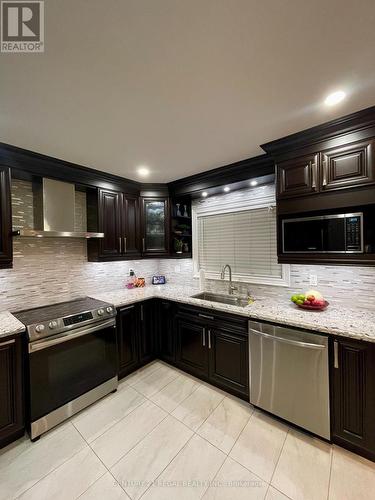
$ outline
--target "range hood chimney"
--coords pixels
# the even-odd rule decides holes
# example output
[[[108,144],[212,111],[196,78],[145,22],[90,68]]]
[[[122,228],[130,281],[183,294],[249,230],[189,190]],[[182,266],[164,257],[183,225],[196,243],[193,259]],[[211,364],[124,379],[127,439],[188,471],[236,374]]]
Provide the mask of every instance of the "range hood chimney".
[[[103,238],[105,233],[98,233],[79,231],[75,231],[75,188],[74,184],[43,178],[41,183],[33,183],[34,229],[23,228],[20,232],[20,236],[35,237],[59,237],[82,238]]]

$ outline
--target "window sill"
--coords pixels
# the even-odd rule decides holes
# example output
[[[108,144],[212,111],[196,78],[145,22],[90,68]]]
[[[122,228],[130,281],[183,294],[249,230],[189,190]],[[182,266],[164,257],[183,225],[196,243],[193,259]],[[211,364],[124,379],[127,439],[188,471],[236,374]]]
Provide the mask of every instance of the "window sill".
[[[260,285],[265,285],[285,287],[290,287],[290,265],[283,265],[282,277],[258,276],[232,274],[232,281],[235,282],[246,283]],[[221,278],[220,273],[209,273],[205,272],[205,279],[223,281]],[[193,278],[199,278],[199,273],[195,273]],[[226,275],[225,281],[229,281],[228,280],[228,275]]]

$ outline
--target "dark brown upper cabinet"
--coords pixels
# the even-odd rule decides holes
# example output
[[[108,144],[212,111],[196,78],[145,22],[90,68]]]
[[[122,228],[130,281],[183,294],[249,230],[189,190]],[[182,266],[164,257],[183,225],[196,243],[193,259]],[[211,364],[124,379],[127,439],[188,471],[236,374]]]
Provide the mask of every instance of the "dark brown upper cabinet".
[[[293,197],[297,196],[313,194],[317,192],[319,183],[318,174],[318,154],[312,154],[280,162],[277,166],[277,176],[278,194],[279,198]]]
[[[0,166],[0,268],[7,268],[12,266],[13,251],[12,250],[12,229],[11,206],[10,175],[10,169],[4,166]]]
[[[361,141],[339,147],[332,148],[322,151],[321,156],[321,190],[326,191],[358,186],[375,183],[375,167],[374,148],[375,140],[371,139],[369,140]]]
[[[122,252],[122,223],[121,219],[122,205],[122,193],[100,190],[99,193],[99,224],[100,232],[104,232],[104,238],[100,240],[100,255],[104,257],[107,256],[121,256]]]
[[[169,254],[169,203],[167,197],[142,197],[141,221],[142,233],[142,256],[163,256]]]
[[[91,199],[88,196],[88,216],[89,226],[91,220],[94,227],[89,227],[105,234],[103,239],[88,240],[88,250],[89,260],[121,260],[137,258],[141,256],[140,243],[140,231],[139,200],[138,196],[110,190],[99,189],[98,192],[90,195]],[[98,217],[92,217],[92,213],[96,213]]]
[[[375,183],[375,175],[374,138],[337,147],[328,148],[318,153],[282,161],[277,164],[278,194],[278,199],[298,197],[329,191],[352,188]]]

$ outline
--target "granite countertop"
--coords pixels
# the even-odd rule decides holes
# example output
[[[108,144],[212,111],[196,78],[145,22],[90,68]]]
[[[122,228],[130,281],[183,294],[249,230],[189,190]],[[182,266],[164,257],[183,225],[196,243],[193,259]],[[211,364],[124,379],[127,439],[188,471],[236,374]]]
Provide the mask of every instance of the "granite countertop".
[[[309,311],[298,308],[289,301],[270,299],[263,297],[257,297],[254,303],[246,307],[242,307],[206,301],[190,297],[200,292],[197,288],[167,284],[129,290],[123,289],[106,292],[91,294],[92,297],[112,304],[118,307],[129,305],[153,298],[161,298],[204,308],[236,314],[256,320],[263,320],[319,332],[375,342],[375,312],[352,308],[352,309],[331,305],[324,311]],[[25,329],[24,325],[19,321],[8,311],[0,312],[0,340],[8,336],[21,332]]]
[[[190,297],[200,292],[196,288],[173,285],[147,286],[143,288],[129,290],[125,289],[95,294],[93,297],[113,304],[118,307],[127,305],[155,297],[167,299],[182,303],[189,304],[219,311],[242,315],[255,320],[263,320],[302,328],[319,332],[375,342],[375,312],[358,309],[352,309],[331,305],[324,311],[309,311],[298,308],[293,303],[283,300],[277,301],[264,298],[257,298],[253,304],[245,307],[236,306],[206,301]]]
[[[25,326],[8,311],[3,311],[5,312],[0,312],[0,343],[3,338],[25,331]]]

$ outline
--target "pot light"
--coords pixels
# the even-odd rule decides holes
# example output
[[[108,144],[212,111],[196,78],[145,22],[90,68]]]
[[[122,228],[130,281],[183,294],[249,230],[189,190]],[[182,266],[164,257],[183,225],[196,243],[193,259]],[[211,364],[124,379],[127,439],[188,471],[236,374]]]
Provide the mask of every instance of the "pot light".
[[[346,96],[346,94],[344,91],[340,90],[332,93],[327,96],[324,102],[325,102],[326,105],[330,106],[335,105],[342,101]]]
[[[204,191],[204,193],[203,191],[201,195],[203,196],[201,197],[207,197],[208,196],[208,192]]]
[[[137,169],[137,173],[141,176],[143,177],[147,177],[148,176],[150,172],[149,168],[142,166]]]
[[[225,188],[224,186],[224,192],[229,192],[230,191],[230,187],[226,186]]]
[[[253,187],[258,185],[258,182],[256,180],[252,180],[250,183],[251,186]]]

